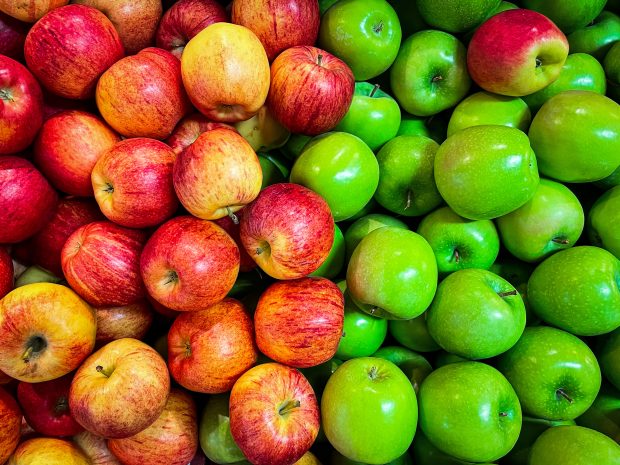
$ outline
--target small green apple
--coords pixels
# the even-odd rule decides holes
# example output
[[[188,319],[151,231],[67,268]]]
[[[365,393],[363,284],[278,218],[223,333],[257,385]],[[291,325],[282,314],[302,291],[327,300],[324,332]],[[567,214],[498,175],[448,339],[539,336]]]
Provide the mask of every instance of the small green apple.
[[[388,0],[398,15],[400,21],[402,32],[402,37],[407,37],[414,33],[424,29],[429,29],[428,25],[423,21],[416,5],[417,0]]]
[[[296,160],[303,150],[305,146],[313,137],[301,134],[291,134],[287,142],[279,151],[288,159],[293,161]]]
[[[355,249],[361,240],[368,234],[376,229],[387,226],[390,226],[406,230],[409,229],[406,223],[392,216],[378,213],[372,213],[355,220],[347,229],[344,235],[346,248],[346,262],[348,263]]]
[[[321,276],[330,279],[337,277],[344,268],[345,258],[345,247],[344,236],[341,230],[337,224],[334,224],[335,228],[334,233],[334,240],[328,256],[323,263],[317,270],[310,274],[310,276]]]
[[[603,11],[589,24],[583,28],[575,31],[567,36],[571,52],[580,52],[589,54],[599,60],[603,60],[605,56],[613,44],[620,40],[620,17],[610,11]]]
[[[604,383],[597,397],[591,407],[586,412],[576,419],[578,425],[593,429],[602,433],[609,437],[620,444],[620,391],[612,386]]]
[[[290,174],[290,169],[286,162],[276,155],[272,153],[262,152],[257,153],[263,176],[261,189],[267,186],[278,183],[286,182]]]
[[[513,3],[506,1],[501,0],[497,7],[492,10],[480,24],[463,35],[463,39],[465,43],[469,43],[473,35],[477,30],[480,25],[493,16],[504,11],[515,9],[518,9],[519,7]]]
[[[449,364],[464,362],[470,361],[470,360],[455,354],[450,353],[443,350],[437,352],[435,357],[434,364],[436,369]]]
[[[409,349],[398,346],[383,346],[371,356],[388,360],[397,365],[407,376],[411,382],[417,394],[420,387],[424,380],[433,370],[431,365],[425,357]]]
[[[500,0],[417,0],[417,6],[423,20],[428,24],[438,29],[453,33],[460,33],[469,31],[477,26],[490,16],[492,11],[496,9],[500,3]]]
[[[406,320],[389,320],[388,330],[392,337],[401,345],[412,350],[420,352],[431,352],[440,349],[439,345],[434,340],[429,333],[426,319],[427,312],[424,313],[412,319]]]
[[[606,249],[620,259],[620,186],[616,186],[606,191],[595,203],[590,210],[588,218],[587,232],[592,244]]]
[[[598,357],[602,371],[606,379],[614,385],[618,389],[620,389],[620,327],[605,336],[604,343],[598,355]]]
[[[319,11],[321,16],[334,4],[339,0],[319,0]]]
[[[199,436],[201,448],[209,460],[218,464],[230,464],[238,462],[245,459],[245,457],[235,442],[231,434],[229,419],[229,393],[210,396],[203,411],[199,427]]]
[[[607,177],[595,182],[595,185],[603,189],[608,189],[620,185],[620,165],[611,175]]]
[[[521,3],[525,8],[537,11],[552,20],[565,34],[569,34],[574,31],[584,27],[595,19],[601,12],[606,4],[607,0],[522,0]]]

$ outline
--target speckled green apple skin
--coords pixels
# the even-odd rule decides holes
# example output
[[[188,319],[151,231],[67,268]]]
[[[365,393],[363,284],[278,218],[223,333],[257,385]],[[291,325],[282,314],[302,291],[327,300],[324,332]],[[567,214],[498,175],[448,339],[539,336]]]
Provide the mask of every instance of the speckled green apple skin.
[[[597,181],[610,175],[620,164],[620,105],[608,98],[592,91],[566,91],[551,98],[542,106],[532,121],[528,134],[538,161],[540,174],[564,182],[586,182]]]
[[[577,337],[560,329],[544,326],[526,328],[518,343],[499,358],[496,365],[512,385],[519,397],[524,413],[537,418],[552,420],[573,420],[588,409],[596,397],[601,385],[601,373],[596,357],[585,343]],[[570,397],[570,401],[562,396],[560,390]]]
[[[547,323],[580,336],[593,336],[607,333],[620,326],[620,261],[608,251],[594,246],[578,246],[555,253],[536,267],[529,279],[527,291],[528,301],[534,313]]]
[[[405,374],[394,364],[388,360],[372,357],[361,357],[344,362],[330,378],[323,392],[321,403],[322,424],[329,441],[336,450],[351,460],[369,464],[384,464],[396,459],[406,452],[412,441],[417,427],[418,411],[416,396],[412,385]]]
[[[401,122],[396,136],[406,135],[413,136],[420,136],[431,137],[431,133],[428,128],[426,124],[426,118],[424,117],[411,115],[407,113],[401,113]]]
[[[620,329],[616,329],[605,337],[605,341],[601,349],[598,354],[598,359],[603,373],[606,379],[614,385],[618,389],[620,389]]]
[[[591,465],[595,464],[620,465],[620,446],[610,438],[599,432],[591,429],[578,426],[562,426],[548,429],[539,437],[532,447],[528,465]]]
[[[468,220],[458,215],[449,207],[442,207],[424,216],[418,227],[417,232],[427,240],[433,249],[437,262],[439,274],[446,274],[462,269],[472,268],[487,269],[493,264],[499,254],[500,246],[499,234],[492,220]]]
[[[480,220],[491,219],[505,215],[525,204],[534,195],[539,183],[539,176],[537,168],[537,158],[526,135],[518,129],[496,125],[483,125],[464,129],[448,138],[440,147],[436,153],[434,171],[437,188],[448,205],[459,215],[468,219]]]
[[[422,384],[418,398],[419,402],[419,426],[431,443],[442,451],[459,459],[474,462],[491,462],[505,455],[516,443],[521,427],[522,416],[519,401],[513,388],[502,374],[494,368],[484,363],[470,361],[446,365],[432,372]]]
[[[594,19],[592,23],[571,33],[567,37],[571,51],[588,54],[602,61],[614,42],[620,40],[620,17],[610,11],[604,11]]]
[[[310,274],[310,276],[321,276],[330,279],[337,277],[344,268],[345,260],[345,247],[344,236],[340,227],[336,224],[334,224],[334,240],[328,256],[323,263],[317,270]]]
[[[380,205],[394,213],[405,216],[422,216],[442,204],[442,199],[436,187],[433,171],[435,154],[439,146],[434,140],[423,136],[398,136],[386,143],[377,154],[377,160],[379,164],[379,183],[374,197]]]
[[[448,137],[462,129],[469,127],[483,125],[501,125],[516,128],[527,133],[531,120],[531,113],[527,104],[520,97],[511,97],[494,94],[487,92],[478,92],[469,96],[460,102],[454,110],[449,121],[447,132]]]
[[[410,380],[417,394],[421,385],[424,380],[433,370],[432,366],[425,357],[409,349],[399,346],[383,346],[373,354],[373,357],[383,358],[390,361],[398,366]]]
[[[417,0],[416,4],[423,20],[428,24],[438,29],[453,33],[460,33],[468,31],[474,28],[484,21],[490,14],[500,4],[500,0]]]
[[[346,262],[348,263],[354,250],[362,239],[371,232],[376,229],[387,226],[390,226],[402,229],[409,229],[406,223],[392,216],[379,213],[371,213],[354,221],[347,229],[344,234],[346,249]]]
[[[389,320],[388,330],[392,337],[401,345],[412,350],[420,352],[432,352],[441,348],[439,346],[429,334],[426,318],[426,312],[415,318],[408,320]]]
[[[589,211],[587,230],[591,243],[606,249],[620,259],[620,186],[616,186],[606,191],[595,203]]]
[[[587,25],[598,16],[606,4],[606,0],[522,0],[521,4],[525,8],[537,11],[551,19],[566,35]]]
[[[429,306],[435,294],[438,276],[436,261],[431,247],[423,237],[412,231],[387,226],[373,231],[363,238],[354,251],[348,265],[346,278],[348,290],[357,305],[363,310],[376,316],[391,319],[411,319],[423,313]]]
[[[580,237],[584,227],[584,212],[579,200],[568,187],[560,183],[542,178],[537,190],[533,197],[525,205],[512,212],[495,220],[500,234],[502,244],[514,257],[527,262],[536,262],[556,252],[573,246]]]

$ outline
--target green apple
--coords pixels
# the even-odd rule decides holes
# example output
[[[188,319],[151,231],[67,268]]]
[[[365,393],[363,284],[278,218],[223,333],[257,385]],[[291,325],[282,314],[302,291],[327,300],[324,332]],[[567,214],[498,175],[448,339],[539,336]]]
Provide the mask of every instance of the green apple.
[[[351,460],[334,450],[331,455],[330,460],[331,458],[330,465],[367,465],[357,461]],[[396,459],[391,461],[384,465],[413,465],[413,463],[410,455],[406,451],[406,453]]]
[[[337,358],[333,358],[329,360],[313,367],[305,368],[301,368],[300,370],[312,387],[316,395],[318,400],[320,400],[323,391],[331,375],[342,365],[343,361]],[[265,363],[269,362],[268,359]]]
[[[432,210],[442,203],[442,199],[436,187],[433,172],[435,154],[439,146],[434,140],[423,136],[398,136],[386,143],[377,154],[377,158],[380,173],[378,186],[374,197],[381,206],[394,213],[405,216],[421,216]]]
[[[229,419],[229,393],[210,396],[203,411],[199,426],[199,436],[201,448],[209,460],[218,464],[231,464],[245,459],[245,457],[235,442],[231,434]]]
[[[290,176],[290,181],[307,187],[321,195],[329,205],[335,221],[341,221],[351,217],[360,211],[374,195],[379,179],[379,168],[375,155],[365,143],[358,137],[344,132],[330,132],[316,137],[305,146],[303,151],[293,165]]]
[[[399,128],[397,132],[397,136],[405,135],[414,136],[419,136],[432,137],[429,129],[427,126],[427,118],[413,115],[406,113],[401,113],[401,122]]]
[[[547,429],[533,444],[529,459],[528,465],[620,465],[620,445],[600,432],[580,426],[563,426]]]
[[[592,244],[599,246],[606,249],[620,259],[620,186],[616,186],[606,191],[595,203],[589,211],[588,218],[587,232]]]
[[[617,41],[611,48],[606,55],[604,60],[603,65],[608,81],[608,96],[618,102],[620,102],[620,41]]]
[[[317,270],[310,274],[310,276],[321,276],[330,279],[332,279],[338,276],[344,268],[345,258],[345,247],[344,236],[341,230],[337,224],[334,224],[335,228],[334,233],[334,240],[328,256],[322,264]]]
[[[614,385],[618,389],[620,389],[620,328],[615,330],[605,337],[605,341],[598,355],[598,357],[602,371],[606,379]]]
[[[496,9],[500,3],[500,0],[417,0],[417,7],[424,21],[435,28],[453,33],[460,33],[469,31],[477,26],[490,16],[492,11]]]
[[[593,22],[580,29],[575,31],[567,36],[571,52],[581,52],[589,54],[599,60],[603,60],[606,54],[614,43],[620,40],[620,17],[610,11],[604,11],[594,19]]]
[[[529,280],[527,292],[529,304],[534,312],[545,322],[580,336],[593,336],[607,333],[620,326],[620,261],[608,251],[594,246],[578,246],[558,252],[546,259],[536,267]]]
[[[518,9],[519,7],[513,3],[506,1],[501,0],[497,7],[493,9],[481,23],[476,27],[463,35],[463,39],[465,43],[469,43],[469,42],[481,24],[482,24],[491,17],[501,12],[514,9]]]
[[[469,219],[480,220],[496,218],[515,210],[530,200],[536,191],[539,181],[537,166],[537,158],[526,135],[518,129],[499,125],[485,125],[466,128],[450,136],[438,149],[435,159],[435,178],[440,194],[456,214]]]
[[[387,0],[389,2],[397,13],[400,21],[402,32],[402,37],[407,37],[414,33],[424,29],[428,29],[428,26],[422,19],[416,5],[416,0]]]
[[[460,102],[454,110],[449,121],[447,132],[448,137],[460,130],[469,127],[483,125],[500,125],[517,128],[526,133],[531,121],[531,114],[528,106],[520,97],[511,97],[494,94],[487,92],[478,92],[469,96]]]
[[[449,207],[442,207],[430,213],[423,218],[418,227],[417,232],[427,240],[433,249],[437,262],[439,274],[445,274],[462,269],[473,268],[488,269],[493,263],[497,257],[500,249],[499,235],[494,224],[491,220],[468,220],[458,215]]]
[[[363,81],[376,77],[388,69],[395,60],[401,43],[402,33],[398,15],[391,5],[385,0],[340,0],[325,12],[321,19],[318,38],[318,46],[343,60],[353,71],[356,81]]]
[[[330,377],[322,396],[321,407],[322,424],[329,442],[340,453],[351,460],[371,464],[384,464],[396,459],[405,453],[412,442],[417,426],[418,412],[416,396],[412,385],[405,374],[392,362],[380,358],[370,357],[361,357],[347,361]]]
[[[526,326],[534,326],[540,324],[541,320],[531,311],[529,303],[527,299],[527,284],[533,270],[534,266],[528,263],[516,259],[510,256],[499,258],[488,270],[505,279],[515,287],[523,299],[526,311]]]
[[[456,458],[446,454],[433,445],[423,433],[422,431],[418,431],[414,439],[411,450],[415,465],[469,465],[473,462],[467,462]],[[490,465],[488,464],[476,464],[479,465]]]
[[[526,328],[520,340],[508,351],[499,358],[496,365],[515,389],[525,413],[534,417],[552,420],[573,420],[583,413],[591,406],[601,386],[601,373],[596,357],[585,343],[577,337],[560,329],[543,326]]]
[[[16,279],[14,285],[15,288],[34,283],[40,283],[44,282],[57,284],[62,282],[63,278],[57,276],[50,271],[37,265],[32,265],[24,270]]]
[[[360,211],[351,217],[346,220],[353,222],[361,218],[370,214],[378,209],[379,207],[373,196],[367,203]]]
[[[443,452],[462,460],[474,462],[490,462],[504,456],[516,443],[521,427],[521,410],[516,393],[504,376],[494,368],[483,363],[470,361],[442,366],[431,373],[422,385],[419,394],[419,426],[431,443]]]
[[[401,114],[399,105],[391,96],[379,88],[379,85],[374,85],[367,82],[356,82],[354,96],[348,111],[334,130],[346,132],[358,136],[374,151],[378,150],[385,143],[396,136],[401,123]]]
[[[423,237],[409,230],[387,226],[373,231],[363,238],[354,251],[348,265],[346,277],[348,291],[358,306],[363,310],[373,315],[390,319],[410,319],[422,314],[430,304],[436,291],[438,275],[436,261],[431,247]]]
[[[578,425],[593,429],[602,433],[609,437],[620,444],[620,391],[612,386],[604,383],[599,393],[591,407],[583,414],[575,420]]]
[[[536,440],[543,432],[552,427],[561,426],[575,425],[574,420],[564,420],[558,421],[541,419],[524,416],[520,435],[513,449],[502,460],[502,464],[509,465],[523,465],[528,463],[528,458],[533,444]]]
[[[525,8],[537,11],[551,19],[565,34],[569,34],[574,31],[584,27],[595,19],[601,12],[606,4],[607,0],[522,0],[521,3]]]
[[[408,226],[402,221],[392,216],[378,213],[371,213],[356,220],[348,227],[344,235],[346,250],[346,262],[348,263],[355,249],[361,240],[367,235],[374,230],[382,227],[389,226],[407,230]]]
[[[595,181],[609,176],[620,164],[620,106],[612,100],[595,92],[587,91],[566,91],[552,97],[542,106],[534,118],[529,130],[529,137],[538,161],[540,174],[565,182],[586,182]]]
[[[407,376],[411,382],[417,394],[421,385],[426,378],[432,371],[432,367],[425,357],[409,349],[398,346],[384,346],[375,352],[372,356],[388,360],[397,365]]]
[[[391,336],[401,345],[412,350],[420,352],[430,352],[438,350],[439,346],[429,333],[426,319],[428,313],[426,312],[412,319],[406,320],[389,320],[388,330]]]
[[[595,184],[603,189],[608,189],[620,185],[620,165],[611,175],[601,180],[595,182]]]
[[[291,134],[287,142],[280,150],[283,155],[288,159],[293,161],[296,160],[303,150],[305,146],[313,137],[301,134]]]
[[[436,114],[457,104],[468,92],[471,85],[471,80],[467,71],[465,46],[455,37],[445,32],[434,30],[425,30],[413,34],[404,41],[390,70],[390,80],[393,93],[403,109],[409,113],[419,116],[428,116]]]
[[[290,174],[290,169],[287,163],[279,157],[272,153],[260,152],[257,153],[263,176],[261,189],[267,186],[278,183],[286,182]]]
[[[466,362],[470,360],[455,354],[452,354],[448,352],[441,350],[435,355],[434,365],[436,369],[443,366],[455,363]]]

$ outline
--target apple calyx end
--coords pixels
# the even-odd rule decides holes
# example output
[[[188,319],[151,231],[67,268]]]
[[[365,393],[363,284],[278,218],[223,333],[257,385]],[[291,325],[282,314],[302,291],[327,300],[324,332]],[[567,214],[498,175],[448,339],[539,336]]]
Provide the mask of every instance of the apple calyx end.
[[[568,401],[569,404],[573,404],[574,401],[572,397],[562,388],[558,388],[556,391],[556,396],[558,396],[558,398],[562,398],[567,401]]]
[[[518,293],[516,289],[514,289],[510,291],[498,292],[498,296],[502,298],[510,296],[514,296],[518,295]]]
[[[171,283],[176,283],[179,281],[179,277],[176,271],[172,270],[171,269],[168,273],[164,282],[164,285],[173,284]]]
[[[539,68],[542,66],[542,61],[541,59],[537,57],[535,60],[536,66],[534,67]]]
[[[380,20],[378,24],[374,25],[373,28],[372,27],[374,33],[379,34],[383,31],[384,27],[384,21],[382,20]]]
[[[508,417],[508,413],[506,412],[499,412],[499,416],[503,418],[506,417]]]
[[[283,416],[289,413],[293,410],[300,407],[301,403],[299,400],[288,400],[282,404],[278,409],[278,413],[282,416]]]
[[[47,346],[46,340],[39,336],[34,336],[29,339],[27,343],[26,348],[22,356],[23,363],[29,363],[33,357],[37,357]]]
[[[374,365],[369,369],[368,374],[369,379],[374,380],[378,378],[378,368]]]
[[[443,76],[439,75],[435,75],[431,80],[431,83],[435,83],[439,82],[443,80]]]
[[[106,182],[103,189],[102,189],[104,193],[110,194],[114,193],[114,187],[109,181],[107,182]]]
[[[460,262],[461,258],[459,251],[456,247],[453,252],[453,258],[454,262],[458,264]]]

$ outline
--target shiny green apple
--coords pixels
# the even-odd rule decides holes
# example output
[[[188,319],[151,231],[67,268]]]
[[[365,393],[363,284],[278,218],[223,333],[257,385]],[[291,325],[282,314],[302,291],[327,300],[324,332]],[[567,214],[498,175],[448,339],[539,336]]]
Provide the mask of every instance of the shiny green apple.
[[[245,457],[233,439],[230,428],[229,417],[229,393],[210,396],[204,409],[200,420],[199,431],[200,444],[203,451],[209,459],[217,464],[230,464],[238,462],[245,459]]]
[[[389,215],[378,213],[370,213],[354,221],[347,229],[344,235],[346,248],[346,262],[348,263],[355,249],[361,240],[367,235],[376,229],[387,226],[390,226],[402,229],[409,229],[406,223],[399,219]]]
[[[587,232],[592,244],[606,249],[620,259],[620,186],[616,186],[606,191],[595,203],[589,211],[587,224]]]
[[[412,350],[420,352],[431,352],[440,349],[439,346],[429,333],[426,319],[428,313],[426,312],[412,319],[406,320],[389,320],[388,330],[391,336],[401,345]]]
[[[432,372],[433,368],[425,357],[407,348],[398,346],[383,346],[371,356],[388,360],[397,365],[407,376],[411,382],[417,394],[421,385],[428,375]]]
[[[603,11],[590,23],[583,28],[577,30],[567,36],[571,52],[576,53],[586,53],[594,57],[599,60],[603,60],[605,56],[614,43],[620,40],[620,17],[610,11]]]
[[[618,389],[620,389],[620,328],[619,328],[606,335],[601,349],[598,354],[598,358],[600,363],[601,369],[606,379],[614,385]]]
[[[592,405],[586,412],[576,419],[578,425],[593,429],[604,434],[620,444],[620,391],[611,385],[604,383],[601,388],[597,397]]]

